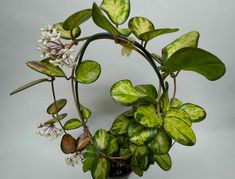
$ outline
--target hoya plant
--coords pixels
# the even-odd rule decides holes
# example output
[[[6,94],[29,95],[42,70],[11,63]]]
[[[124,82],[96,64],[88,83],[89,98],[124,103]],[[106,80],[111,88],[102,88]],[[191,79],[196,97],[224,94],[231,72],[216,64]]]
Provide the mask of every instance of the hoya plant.
[[[211,53],[198,47],[199,35],[198,31],[192,31],[182,35],[178,38],[164,47],[161,54],[152,53],[147,49],[147,44],[155,40],[161,35],[177,32],[178,28],[155,28],[154,23],[145,17],[136,16],[129,18],[130,10],[130,0],[103,0],[101,4],[93,3],[92,7],[76,12],[63,21],[48,25],[41,29],[41,37],[39,41],[38,48],[44,59],[28,61],[26,65],[35,71],[41,73],[44,77],[31,82],[13,91],[11,95],[41,83],[48,83],[52,90],[53,100],[47,109],[48,118],[38,126],[40,135],[53,138],[59,138],[61,142],[61,150],[68,155],[65,162],[72,167],[80,161],[83,165],[83,171],[91,173],[93,179],[105,179],[111,177],[123,176],[132,172],[140,177],[152,165],[157,165],[162,169],[166,171],[170,170],[172,166],[170,151],[175,143],[192,147],[196,142],[196,137],[191,125],[206,119],[206,113],[204,109],[196,104],[182,101],[176,97],[176,84],[178,74],[184,71],[190,71],[200,74],[210,81],[219,80],[225,73],[225,66],[219,58]],[[133,84],[129,79],[121,79],[110,87],[110,94],[115,103],[126,106],[126,110],[116,117],[109,129],[98,129],[93,135],[89,129],[89,119],[92,115],[91,110],[84,106],[79,99],[80,94],[78,88],[79,84],[89,84],[95,82],[101,74],[101,65],[96,61],[82,58],[90,44],[101,39],[113,40],[113,45],[122,46],[122,54],[128,56],[135,50],[144,60],[150,64],[158,79],[158,86],[150,84]],[[57,99],[54,84],[58,78],[70,81],[74,103],[77,111],[77,116],[68,117],[67,113],[62,112],[63,107],[67,104],[67,99]],[[89,21],[93,21],[95,25],[101,28],[104,32],[82,37],[80,25]],[[169,80],[173,80],[172,86],[173,94],[169,94]],[[72,130],[77,130],[71,135]],[[76,129],[83,128],[83,130]]]

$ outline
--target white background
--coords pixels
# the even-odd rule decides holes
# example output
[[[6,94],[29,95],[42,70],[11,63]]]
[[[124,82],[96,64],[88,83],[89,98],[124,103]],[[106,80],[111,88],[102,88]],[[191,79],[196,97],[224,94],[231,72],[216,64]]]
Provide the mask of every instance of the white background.
[[[148,46],[149,51],[159,53],[164,46],[187,31],[198,30],[201,35],[199,46],[215,54],[223,60],[227,67],[226,75],[220,81],[210,82],[201,76],[190,72],[182,72],[179,76],[177,97],[186,102],[192,102],[200,105],[206,109],[208,115],[205,121],[194,125],[194,129],[197,136],[197,144],[192,147],[187,147],[176,144],[171,151],[173,166],[171,171],[167,172],[162,171],[157,165],[152,166],[144,175],[143,179],[157,178],[166,179],[210,179],[233,178],[235,174],[235,146],[234,142],[235,130],[235,105],[234,101],[235,97],[235,69],[234,49],[235,33],[235,4],[233,0],[199,0],[195,1],[183,0],[133,0],[130,18],[137,15],[146,17],[153,21],[156,28],[171,27],[177,27],[181,30],[176,33],[159,37],[151,41]],[[60,140],[52,141],[35,135],[37,123],[47,120],[46,108],[52,101],[50,86],[46,84],[42,84],[16,95],[10,97],[8,93],[23,84],[42,77],[42,75],[29,69],[24,63],[29,60],[40,60],[40,54],[36,50],[40,27],[62,21],[71,14],[79,10],[91,7],[93,1],[89,0],[1,0],[0,11],[0,91],[0,112],[1,116],[0,123],[0,178],[7,179],[23,179],[27,178],[36,179],[42,178],[49,179],[79,178],[86,179],[91,178],[90,174],[82,172],[81,165],[71,168],[65,165],[65,157],[60,150]],[[128,78],[135,84],[146,83],[157,84],[157,78],[149,65],[137,54],[133,53],[130,58],[122,57],[120,52],[121,48],[112,42],[103,40],[92,43],[84,58],[100,61],[103,70],[100,78],[96,83],[89,85],[80,85],[81,101],[93,111],[93,115],[89,122],[92,132],[99,128],[108,129],[116,115],[126,109],[114,103],[109,94],[110,86],[116,81]],[[59,80],[56,84],[58,98],[69,98],[69,105],[63,110],[73,117],[77,116],[71,98],[71,90],[68,82]],[[82,25],[83,35],[89,35],[103,31],[97,27],[90,20],[87,24]],[[133,174],[129,178],[134,179],[139,177]],[[73,133],[75,137],[79,133]]]

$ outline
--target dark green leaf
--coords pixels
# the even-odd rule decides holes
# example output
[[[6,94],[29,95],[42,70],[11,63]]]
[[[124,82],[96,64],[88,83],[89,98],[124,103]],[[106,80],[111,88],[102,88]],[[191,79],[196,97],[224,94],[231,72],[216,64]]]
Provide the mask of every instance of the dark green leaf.
[[[64,113],[60,115],[59,116],[49,120],[44,123],[45,124],[53,124],[60,121],[64,119],[67,115],[68,114]]]
[[[168,135],[172,138],[177,142],[183,145],[191,146],[195,144],[196,142],[196,137],[191,127],[189,127],[186,123],[179,119],[175,117],[166,117],[165,120],[164,128]]]
[[[193,122],[199,122],[205,119],[206,117],[206,111],[201,107],[191,103],[186,103],[182,105],[181,108],[182,109],[188,113],[190,117],[190,120]]]
[[[155,107],[152,105],[139,105],[141,106],[137,106],[137,107],[134,114],[135,120],[144,126],[151,128],[159,128],[163,125],[163,121],[161,117],[162,116],[157,115],[157,113]]]
[[[145,129],[139,132],[134,134],[134,136],[130,138],[130,141],[135,144],[138,145],[144,145],[144,144],[149,142],[150,141],[156,136],[157,132],[157,130],[155,129]]]
[[[124,113],[121,114],[128,118],[133,118],[134,116],[134,109],[133,108],[129,110],[124,112]]]
[[[79,64],[76,70],[76,79],[78,82],[88,84],[93,82],[97,80],[100,75],[101,71],[101,67],[100,64],[94,61],[88,60],[86,60]]]
[[[110,165],[110,161],[108,159],[104,158],[97,158],[93,163],[91,170],[92,175],[93,179],[107,179],[108,173],[109,173]]]
[[[73,37],[74,38],[76,38],[80,36],[81,32],[81,30],[78,26],[73,29],[72,30],[72,37],[71,38],[71,35],[70,31],[63,29],[62,24],[63,26],[62,22],[58,23],[57,23],[52,26],[55,27],[57,31],[58,32],[60,33],[60,37],[64,39],[71,40],[72,38]]]
[[[136,156],[143,156],[149,154],[149,151],[146,145],[142,145],[138,146],[139,145],[130,144],[129,148],[130,148],[131,153]]]
[[[166,155],[154,155],[154,158],[156,162],[159,166],[161,168],[166,171],[169,171],[171,169],[172,163],[171,158],[169,154],[164,154]]]
[[[67,130],[71,130],[81,127],[82,125],[81,121],[78,119],[73,118],[73,119],[68,120],[64,125],[64,129]]]
[[[110,134],[111,133],[115,135],[119,135],[124,134],[127,132],[127,128],[129,123],[129,119],[123,115],[119,115],[114,121],[110,130]]]
[[[29,66],[32,69],[43,74],[45,74],[49,76],[58,77],[65,77],[65,75],[62,69],[59,67],[49,63],[49,60],[51,60],[51,58],[47,58],[47,59],[40,61],[30,61],[26,63],[28,67]]]
[[[64,134],[61,141],[61,150],[66,154],[74,153],[76,150],[77,145],[77,141],[69,134]]]
[[[119,32],[104,15],[100,9],[95,2],[94,4],[93,2],[92,15],[93,21],[94,21],[96,25],[110,33],[115,36],[118,36],[119,34]]]
[[[108,149],[107,148],[109,145],[109,141],[110,143],[109,139],[109,135],[104,129],[101,129],[97,130],[97,131],[94,136],[94,141],[93,141],[97,149],[102,150]]]
[[[187,47],[179,50],[171,56],[164,66],[163,69],[166,73],[170,74],[177,71],[183,70],[187,70],[196,72],[202,75],[208,79],[209,80],[213,81],[218,79],[224,75],[226,70],[225,66],[221,60],[219,58],[212,54],[202,49],[196,48]]]
[[[142,171],[139,167],[131,166],[132,171],[137,175],[141,177],[143,176],[143,169]]]
[[[129,20],[129,24],[128,25],[132,32],[139,40],[143,40],[140,36],[141,34],[154,30],[154,26],[152,22],[146,18],[142,17],[134,17]]]
[[[162,52],[163,62],[166,62],[170,57],[173,54],[177,51],[182,48],[189,47],[197,47],[198,44],[199,34],[198,32],[192,31],[193,32],[189,32],[183,35],[174,41],[170,43],[170,44],[163,48]]]
[[[150,84],[146,84],[148,85],[138,85],[134,87],[135,89],[136,90],[140,93],[144,95],[149,96],[155,99],[156,99],[158,95],[157,92],[156,88],[152,85]]]
[[[56,114],[67,104],[67,100],[65,99],[60,99],[50,105],[47,109],[47,113],[50,114]]]
[[[152,152],[156,154],[161,155],[168,153],[169,149],[170,151],[172,141],[170,137],[168,136],[164,130],[159,130],[157,133],[156,137],[154,137],[154,138],[148,145],[148,146],[151,150]]]
[[[144,41],[148,41],[156,37],[161,35],[171,33],[176,32],[180,29],[173,28],[175,29],[165,28],[163,29],[157,29],[146,32],[140,35],[140,39],[142,39]]]
[[[183,109],[177,108],[171,107],[173,108],[170,108],[166,114],[166,117],[175,117],[181,120],[187,124],[187,125],[191,127],[192,125],[192,124],[189,114],[185,111]]]
[[[103,0],[101,6],[102,10],[104,10],[107,14],[112,22],[117,25],[123,24],[127,19],[129,15],[130,11],[130,1],[128,0]]]
[[[51,81],[47,78],[41,78],[43,79],[39,79],[26,84],[18,88],[9,94],[11,95],[15,94],[28,88],[43,82],[47,82]]]
[[[63,22],[63,28],[66,30],[72,30],[76,28],[81,24],[88,20],[91,16],[92,12],[91,9],[86,9],[82,10],[73,14],[69,17]]]

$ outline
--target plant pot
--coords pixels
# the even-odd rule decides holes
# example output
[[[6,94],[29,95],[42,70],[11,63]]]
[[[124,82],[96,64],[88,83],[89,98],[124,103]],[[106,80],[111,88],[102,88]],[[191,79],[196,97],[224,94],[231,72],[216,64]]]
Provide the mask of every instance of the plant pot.
[[[121,160],[123,161],[115,162],[111,162],[110,170],[109,174],[108,179],[128,179],[129,176],[131,172],[130,163],[130,161],[128,160]]]

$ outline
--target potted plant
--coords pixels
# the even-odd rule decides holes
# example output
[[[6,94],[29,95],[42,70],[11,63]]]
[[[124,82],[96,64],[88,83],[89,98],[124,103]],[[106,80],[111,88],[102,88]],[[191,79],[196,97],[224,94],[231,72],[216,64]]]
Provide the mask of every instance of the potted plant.
[[[39,42],[39,49],[44,59],[37,61],[30,61],[26,63],[30,68],[47,76],[27,84],[13,91],[11,95],[43,82],[50,83],[54,102],[48,106],[47,113],[52,117],[38,126],[40,135],[53,138],[61,137],[61,150],[70,156],[65,160],[68,165],[74,166],[78,161],[82,161],[84,172],[90,171],[93,179],[99,179],[114,178],[126,176],[133,172],[141,177],[150,165],[156,164],[165,171],[171,170],[172,163],[169,153],[175,142],[189,147],[196,143],[196,135],[191,127],[193,123],[203,121],[206,117],[206,113],[203,108],[195,104],[182,102],[176,98],[177,75],[184,70],[196,72],[211,81],[217,80],[225,74],[225,66],[219,58],[209,52],[198,47],[199,32],[193,31],[184,34],[162,49],[162,54],[151,53],[147,48],[147,44],[156,37],[178,31],[178,28],[164,28],[156,29],[151,21],[144,17],[137,16],[129,19],[130,9],[130,0],[103,0],[99,6],[94,2],[92,8],[81,10],[68,17],[65,21],[46,26],[41,29],[41,38]],[[109,130],[99,129],[92,135],[89,129],[88,122],[92,112],[79,101],[79,83],[88,84],[95,82],[101,74],[101,66],[98,62],[91,60],[84,60],[83,56],[90,43],[101,39],[114,40],[114,45],[122,46],[122,55],[130,56],[132,51],[139,53],[151,66],[159,81],[158,87],[151,84],[133,84],[129,79],[121,79],[110,87],[110,94],[114,101],[127,107],[126,111],[115,117],[112,125]],[[74,103],[76,107],[78,116],[68,119],[66,113],[60,113],[68,101],[64,99],[57,99],[54,84],[57,78],[61,78],[70,81]],[[80,25],[90,19],[106,32],[84,37],[80,37],[81,32]],[[173,94],[168,93],[169,85],[168,80],[173,80]],[[77,44],[82,44],[75,57],[71,56]],[[83,128],[82,133],[78,132],[76,136],[71,136],[70,131]],[[121,27],[128,19],[128,27]],[[65,67],[70,71],[68,76],[64,71]]]

